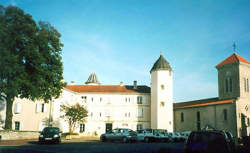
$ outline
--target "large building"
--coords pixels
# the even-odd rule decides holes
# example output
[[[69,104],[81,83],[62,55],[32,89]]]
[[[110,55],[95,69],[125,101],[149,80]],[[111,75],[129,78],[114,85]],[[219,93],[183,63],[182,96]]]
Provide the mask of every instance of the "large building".
[[[249,61],[234,53],[216,66],[218,73],[218,87],[219,97],[211,98],[179,103],[174,103],[174,131],[184,131],[199,130],[203,127],[212,127],[216,129],[223,130],[231,131],[234,136],[239,137],[243,136],[250,135],[250,94],[249,90],[250,68],[250,63]]]
[[[151,87],[144,85],[138,85],[136,81],[131,85],[123,85],[122,81],[119,85],[103,85],[99,82],[95,73],[91,74],[85,84],[79,85],[68,85],[64,88],[60,97],[47,104],[40,101],[33,102],[26,99],[22,99],[16,98],[13,107],[13,129],[17,130],[34,131],[38,131],[48,125],[48,121],[53,121],[53,126],[59,126],[63,132],[68,132],[68,123],[61,117],[62,113],[60,110],[62,104],[74,105],[72,104],[79,103],[87,108],[88,112],[88,116],[85,122],[79,124],[75,131],[85,135],[99,135],[111,129],[119,127],[130,128],[134,130],[144,128],[166,129],[169,131],[174,131],[181,132],[186,131],[199,130],[205,127],[211,127],[221,130],[227,130],[232,132],[234,136],[239,137],[250,134],[250,94],[249,90],[250,68],[250,62],[236,54],[234,54],[224,60],[216,66],[218,73],[218,83],[219,95],[218,97],[178,103],[173,104],[173,71],[169,63],[161,55],[155,63],[150,71],[151,77]],[[0,101],[0,126],[4,126],[5,112],[5,101]]]
[[[53,120],[53,124],[60,127],[63,132],[68,132],[69,129],[67,121],[60,117],[62,113],[60,110],[62,104],[72,105],[76,103],[79,103],[87,108],[88,112],[88,116],[85,122],[78,125],[75,132],[81,133],[84,135],[91,135],[95,134],[99,135],[111,129],[118,127],[130,128],[134,130],[144,128],[149,128],[166,129],[169,131],[173,131],[173,79],[172,81],[173,71],[169,64],[162,55],[161,55],[155,63],[150,71],[151,75],[151,88],[145,85],[137,85],[137,81],[134,81],[133,85],[124,85],[121,83],[118,85],[103,85],[99,82],[95,73],[91,74],[85,84],[79,85],[68,85],[64,88],[60,97],[47,104],[39,102],[26,102],[29,100],[15,98],[13,110],[13,129],[20,130],[31,130],[33,131],[40,130],[48,124],[48,120]],[[5,115],[5,108],[0,112],[3,121]],[[6,107],[3,101],[1,103],[2,108]]]

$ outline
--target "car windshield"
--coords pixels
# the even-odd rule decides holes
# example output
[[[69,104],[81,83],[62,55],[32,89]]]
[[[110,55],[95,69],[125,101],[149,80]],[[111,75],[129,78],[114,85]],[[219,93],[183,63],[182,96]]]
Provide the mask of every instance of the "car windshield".
[[[54,133],[59,132],[59,128],[44,128],[43,131],[43,133]]]

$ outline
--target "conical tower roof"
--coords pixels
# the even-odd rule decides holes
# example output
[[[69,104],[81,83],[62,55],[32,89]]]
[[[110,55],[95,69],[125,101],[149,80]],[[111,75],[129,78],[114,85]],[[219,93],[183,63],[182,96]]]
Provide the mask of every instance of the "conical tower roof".
[[[165,58],[161,55],[160,56],[156,62],[154,64],[151,70],[150,69],[150,74],[152,71],[161,70],[171,70],[172,72],[172,69],[170,65]]]
[[[99,85],[100,84],[97,77],[95,73],[93,73],[95,72],[91,73],[88,79],[85,83],[86,84]]]

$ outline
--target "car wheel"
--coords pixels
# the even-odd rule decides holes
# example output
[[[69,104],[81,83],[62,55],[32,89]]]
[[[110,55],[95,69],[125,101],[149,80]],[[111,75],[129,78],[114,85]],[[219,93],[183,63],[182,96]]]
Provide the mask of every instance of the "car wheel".
[[[123,137],[122,141],[125,143],[127,143],[128,140],[127,137]]]
[[[149,138],[147,137],[145,137],[144,140],[147,144],[149,142]]]

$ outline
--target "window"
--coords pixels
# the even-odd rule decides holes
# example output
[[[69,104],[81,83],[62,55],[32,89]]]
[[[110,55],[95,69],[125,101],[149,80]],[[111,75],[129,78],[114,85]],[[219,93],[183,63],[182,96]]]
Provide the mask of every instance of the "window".
[[[244,78],[244,86],[245,92],[249,92],[249,85],[248,78]]]
[[[100,112],[99,114],[101,118],[102,114],[102,113]]]
[[[128,114],[128,117],[130,117],[130,111]]]
[[[102,97],[100,97],[100,102],[102,102]]]
[[[161,85],[161,89],[164,90],[165,89],[164,85]]]
[[[226,87],[225,91],[226,93],[231,92],[232,92],[232,79],[233,78],[229,77],[227,79],[226,77],[225,84],[225,89]]]
[[[137,130],[139,130],[143,129],[143,125],[141,124],[137,124]]]
[[[85,130],[85,124],[80,124],[80,133],[83,133]]]
[[[44,102],[41,106],[41,112],[45,112],[45,105]]]
[[[125,102],[127,102],[127,96],[125,99]]]
[[[125,113],[125,117],[127,117],[127,113]]]
[[[137,104],[142,104],[142,96],[137,96]]]
[[[224,109],[223,111],[224,121],[228,120],[227,119],[227,109]]]
[[[92,103],[94,100],[93,96],[91,99]]]
[[[82,101],[85,102],[87,101],[87,96],[82,96],[80,97],[84,100]]]
[[[185,113],[181,112],[181,122],[184,122],[184,114]]]
[[[20,122],[19,121],[15,121],[15,130],[20,130]]]
[[[92,111],[90,116],[93,117],[93,113]]]
[[[163,102],[160,102],[160,106],[163,107],[165,106],[165,102],[161,101]]]
[[[201,129],[200,122],[200,112],[198,111],[196,115],[197,117],[197,130],[200,130]]]
[[[139,107],[137,116],[139,117],[143,117],[143,110],[144,109],[140,108]]]
[[[21,103],[15,103],[14,107],[15,105],[14,110],[15,115],[16,114],[20,114],[21,112]]]

